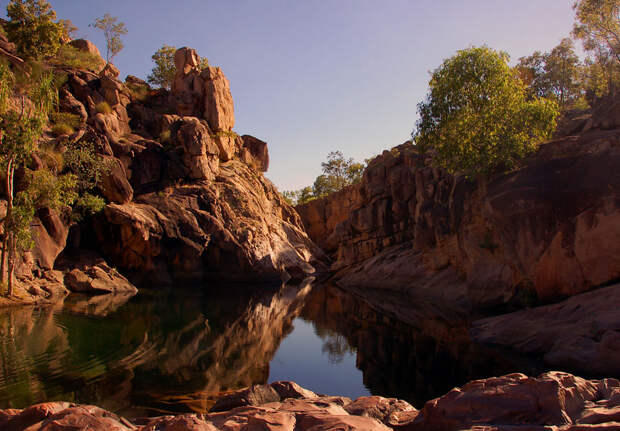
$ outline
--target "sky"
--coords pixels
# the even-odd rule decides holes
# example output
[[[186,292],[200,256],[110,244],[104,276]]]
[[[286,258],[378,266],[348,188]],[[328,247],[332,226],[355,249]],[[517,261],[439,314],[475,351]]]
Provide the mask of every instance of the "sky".
[[[266,175],[282,190],[297,189],[313,183],[330,151],[341,150],[346,156],[361,161],[408,140],[417,118],[416,106],[427,94],[430,72],[458,50],[483,44],[509,53],[514,61],[537,50],[548,51],[570,34],[574,18],[570,0],[104,0],[49,0],[59,18],[71,20],[79,29],[77,36],[90,39],[105,53],[105,41],[99,31],[88,25],[108,12],[126,24],[129,33],[123,37],[125,47],[114,60],[123,78],[129,74],[145,78],[153,66],[151,55],[164,44],[194,48],[213,65],[220,66],[229,80],[235,106],[235,132],[254,136],[269,143],[270,168]],[[5,17],[8,0],[0,0],[0,9]]]

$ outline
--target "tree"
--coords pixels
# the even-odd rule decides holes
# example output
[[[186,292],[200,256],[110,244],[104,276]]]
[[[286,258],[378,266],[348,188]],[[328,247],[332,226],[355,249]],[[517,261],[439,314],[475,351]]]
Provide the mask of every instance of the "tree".
[[[526,100],[525,87],[507,64],[507,55],[485,47],[475,47],[459,51],[433,72],[429,85],[430,89],[426,99],[418,105],[419,118],[413,139],[422,151],[429,151],[435,164],[452,173],[460,171],[469,176],[489,174],[499,168],[511,168],[524,156],[535,149],[537,143],[549,137],[553,132],[558,111],[556,103],[547,99]]]
[[[37,78],[33,77],[29,87],[24,88],[20,98],[20,106],[18,110],[9,109],[8,101],[13,90],[14,76],[6,65],[0,64],[0,80],[3,84],[0,93],[0,104],[3,108],[0,112],[0,165],[4,170],[5,189],[7,204],[7,211],[3,224],[5,233],[0,261],[0,276],[4,278],[5,261],[8,265],[8,276],[9,296],[12,292],[13,276],[18,248],[23,245],[24,233],[29,225],[30,215],[34,214],[34,204],[32,199],[28,199],[28,192],[17,194],[14,185],[14,174],[16,169],[26,164],[35,150],[47,120],[47,116],[53,106],[57,101],[58,94],[53,85],[53,78],[51,74],[44,74]]]
[[[283,191],[282,195],[287,202],[292,205],[299,205],[340,190],[347,186],[355,183],[361,180],[365,168],[364,164],[354,162],[352,158],[345,158],[341,151],[328,152],[327,161],[321,163],[323,173],[316,178],[312,187],[308,186],[296,191]]]
[[[593,50],[599,47],[604,47],[609,53],[615,57],[616,61],[620,61],[620,0],[576,0],[573,7],[576,13],[576,20],[573,30],[573,35],[583,41],[585,50]]]
[[[540,51],[536,51],[530,56],[520,58],[515,70],[518,76],[526,87],[529,98],[546,97],[549,95],[549,85],[547,81],[547,76],[545,70],[545,61],[546,54],[542,54]]]
[[[537,51],[531,56],[521,58],[515,69],[518,76],[526,86],[529,98],[543,97],[555,99],[563,109],[570,107],[582,94],[583,90],[580,80],[582,65],[574,50],[572,39],[565,38],[551,52],[543,54]]]
[[[170,90],[176,72],[176,68],[174,58],[177,48],[164,44],[161,48],[156,51],[152,58],[155,64],[151,72],[147,79],[150,84]],[[209,66],[207,58],[201,57],[199,59],[199,69],[202,70]]]
[[[120,36],[128,33],[125,24],[122,22],[117,22],[119,18],[111,16],[108,12],[101,18],[97,18],[92,26],[103,31],[106,42],[106,61],[109,63],[124,47]]]
[[[585,50],[591,52],[590,64],[595,64],[596,74],[601,74],[606,82],[608,93],[613,93],[617,79],[616,75],[620,64],[620,0],[577,0],[572,6],[576,13],[576,21],[573,28],[573,35],[577,38],[581,39]],[[595,88],[594,92],[600,90]]]
[[[170,90],[174,77],[176,71],[174,59],[174,55],[176,51],[175,47],[163,44],[164,45],[153,54],[152,59],[154,61],[155,65],[147,79],[150,84]]]
[[[6,31],[9,39],[16,44],[17,52],[22,56],[26,58],[40,59],[55,55],[61,44],[65,31],[62,23],[56,21],[56,14],[47,0],[11,0],[7,6],[7,15],[9,20],[6,24]]]

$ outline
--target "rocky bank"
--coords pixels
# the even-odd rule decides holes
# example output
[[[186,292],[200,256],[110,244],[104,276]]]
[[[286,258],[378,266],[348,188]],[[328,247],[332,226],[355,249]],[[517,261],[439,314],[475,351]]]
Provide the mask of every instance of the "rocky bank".
[[[67,77],[60,91],[59,111],[79,116],[80,124],[72,134],[54,137],[50,132],[46,134],[43,145],[61,153],[69,142],[91,142],[111,167],[98,188],[108,203],[103,212],[79,223],[72,222],[68,215],[41,209],[33,226],[35,245],[19,264],[17,297],[2,303],[54,301],[71,291],[99,293],[122,290],[135,292],[134,285],[159,285],[182,281],[202,281],[210,278],[258,281],[273,281],[293,278],[299,280],[314,272],[323,254],[306,235],[298,215],[280,196],[274,185],[263,176],[269,165],[267,143],[248,135],[241,136],[234,132],[234,108],[229,83],[220,68],[210,66],[200,71],[196,51],[184,47],[175,54],[176,73],[171,91],[151,89],[143,80],[129,76],[125,82],[119,81],[119,71],[109,63],[98,73],[52,65],[56,73]],[[74,47],[98,55],[96,47],[87,41],[72,41]],[[12,45],[2,39],[0,55],[11,56]],[[45,157],[35,157],[30,168],[45,167]]]
[[[585,380],[566,373],[550,372],[535,378],[520,374],[511,374],[500,377],[474,381],[443,396],[427,402],[420,411],[402,400],[374,396],[358,398],[355,402],[345,397],[318,395],[291,382],[276,382],[269,385],[253,386],[220,399],[209,413],[132,419],[123,418],[94,406],[58,402],[35,405],[23,410],[0,410],[0,427],[4,430],[63,430],[78,429],[127,431],[184,430],[290,430],[378,430],[549,430],[563,431],[592,430],[620,430],[620,382],[614,379]]]

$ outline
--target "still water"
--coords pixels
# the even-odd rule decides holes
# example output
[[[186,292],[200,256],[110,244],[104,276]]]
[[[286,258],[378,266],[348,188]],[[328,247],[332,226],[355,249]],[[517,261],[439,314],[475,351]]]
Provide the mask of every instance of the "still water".
[[[63,304],[46,308],[24,308],[0,311],[0,408],[19,408],[42,401],[62,400],[94,404],[127,416],[157,415],[170,412],[204,412],[223,394],[238,388],[280,380],[292,380],[318,393],[356,397],[372,394],[403,398],[417,405],[473,378],[524,369],[522,364],[515,364],[492,352],[472,347],[458,328],[448,328],[440,334],[427,334],[377,310],[360,298],[333,287],[304,285],[272,289],[260,288],[260,295],[234,286],[212,288],[201,294],[201,289],[143,292],[134,297],[110,296],[87,297],[71,296]]]

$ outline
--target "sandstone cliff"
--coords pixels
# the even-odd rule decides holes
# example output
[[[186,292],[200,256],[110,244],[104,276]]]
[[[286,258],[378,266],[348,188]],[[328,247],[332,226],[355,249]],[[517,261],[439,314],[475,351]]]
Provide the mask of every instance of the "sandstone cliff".
[[[569,133],[545,144],[517,170],[492,177],[482,184],[451,176],[433,168],[411,143],[406,143],[382,154],[369,163],[362,181],[330,196],[297,207],[310,237],[333,257],[338,281],[341,285],[386,288],[406,291],[412,295],[458,304],[465,311],[487,309],[515,301],[521,303],[533,296],[546,301],[573,295],[614,280],[620,276],[620,214],[618,196],[620,188],[620,119],[616,103],[604,103],[588,119],[570,122],[565,127]]]
[[[107,159],[110,169],[100,185],[100,192],[109,203],[103,212],[79,224],[71,223],[67,215],[49,211],[40,213],[34,227],[35,248],[25,255],[18,272],[21,282],[18,296],[54,299],[65,294],[65,286],[72,290],[104,291],[103,285],[118,274],[107,263],[113,265],[134,283],[168,284],[176,280],[201,280],[210,277],[265,281],[293,278],[300,279],[316,271],[311,264],[321,259],[322,253],[306,235],[298,215],[280,196],[275,187],[263,175],[269,164],[267,143],[248,135],[240,136],[234,132],[234,109],[229,84],[221,69],[212,66],[199,71],[196,51],[182,47],[175,56],[177,71],[171,91],[153,90],[142,80],[129,76],[124,84],[118,79],[119,71],[109,63],[99,74],[63,67],[54,70],[67,76],[66,84],[60,89],[59,111],[77,115],[82,123],[70,136],[45,136],[46,144],[61,153],[66,142],[93,142],[98,153]],[[84,41],[73,45],[90,53],[92,45]],[[77,274],[73,263],[79,260],[82,267]],[[88,255],[92,262],[85,262],[84,255]],[[127,281],[119,278],[120,287]],[[98,262],[99,270],[92,269]]]

